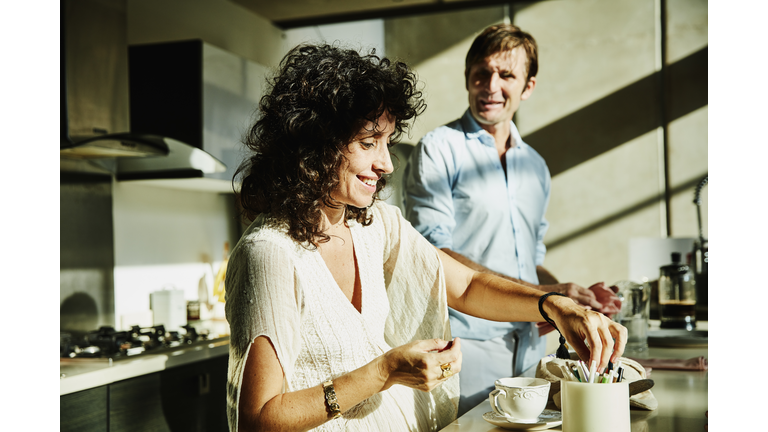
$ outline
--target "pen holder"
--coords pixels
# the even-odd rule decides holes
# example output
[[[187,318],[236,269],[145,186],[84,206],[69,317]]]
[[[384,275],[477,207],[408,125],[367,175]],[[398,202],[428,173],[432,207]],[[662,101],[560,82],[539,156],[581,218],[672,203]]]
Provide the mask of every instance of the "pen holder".
[[[584,383],[562,380],[561,384],[562,392],[562,415],[563,419],[562,432],[631,432],[630,422],[629,391],[628,382],[604,384],[590,383]]]

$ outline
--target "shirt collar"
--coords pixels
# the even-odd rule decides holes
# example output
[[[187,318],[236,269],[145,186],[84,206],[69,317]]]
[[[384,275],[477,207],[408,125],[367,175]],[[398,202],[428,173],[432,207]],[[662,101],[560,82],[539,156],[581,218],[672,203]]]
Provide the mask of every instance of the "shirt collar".
[[[492,136],[479,125],[472,115],[469,109],[467,109],[461,119],[461,124],[467,139],[476,139],[486,146],[495,147],[495,144]],[[527,145],[522,139],[514,122],[510,121],[510,131],[512,139],[515,141],[515,147],[525,148]]]

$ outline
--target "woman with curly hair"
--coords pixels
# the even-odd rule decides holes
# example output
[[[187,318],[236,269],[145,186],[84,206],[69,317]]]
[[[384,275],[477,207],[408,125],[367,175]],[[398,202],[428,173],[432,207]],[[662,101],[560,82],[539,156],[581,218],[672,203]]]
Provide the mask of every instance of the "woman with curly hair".
[[[388,150],[424,108],[414,73],[403,63],[326,45],[294,47],[284,58],[266,96],[260,101],[260,115],[245,141],[253,153],[238,170],[241,186],[238,196],[246,217],[252,222],[232,252],[228,266],[226,312],[231,330],[227,404],[230,431],[289,430],[431,431],[441,429],[457,417],[458,381],[453,375],[461,370],[461,340],[451,340],[447,306],[478,317],[500,321],[545,321],[541,314],[547,313],[581,356],[603,366],[623,353],[627,330],[596,313],[583,310],[567,297],[540,297],[541,292],[494,276],[474,272],[430,245],[401,215],[398,208],[383,203],[378,196],[393,168]]]

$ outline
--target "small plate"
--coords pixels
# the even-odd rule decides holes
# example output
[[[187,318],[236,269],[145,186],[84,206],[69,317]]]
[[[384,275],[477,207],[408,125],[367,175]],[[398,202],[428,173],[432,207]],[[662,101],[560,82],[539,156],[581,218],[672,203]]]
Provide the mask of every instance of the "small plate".
[[[545,409],[539,417],[534,421],[516,421],[512,418],[499,415],[494,412],[488,412],[483,415],[483,419],[495,426],[511,430],[542,430],[551,428],[562,424],[562,415],[560,411]]]

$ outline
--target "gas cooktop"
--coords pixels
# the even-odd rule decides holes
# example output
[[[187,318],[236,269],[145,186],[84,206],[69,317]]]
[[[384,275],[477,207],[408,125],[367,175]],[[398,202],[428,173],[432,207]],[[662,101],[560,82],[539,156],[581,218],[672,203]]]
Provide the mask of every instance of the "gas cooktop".
[[[182,347],[208,342],[209,336],[207,331],[198,332],[192,325],[183,325],[179,331],[167,331],[163,325],[148,327],[133,326],[129,331],[118,331],[109,326],[102,326],[97,330],[89,332],[60,332],[60,358],[106,358],[115,359],[148,353],[159,354]]]

